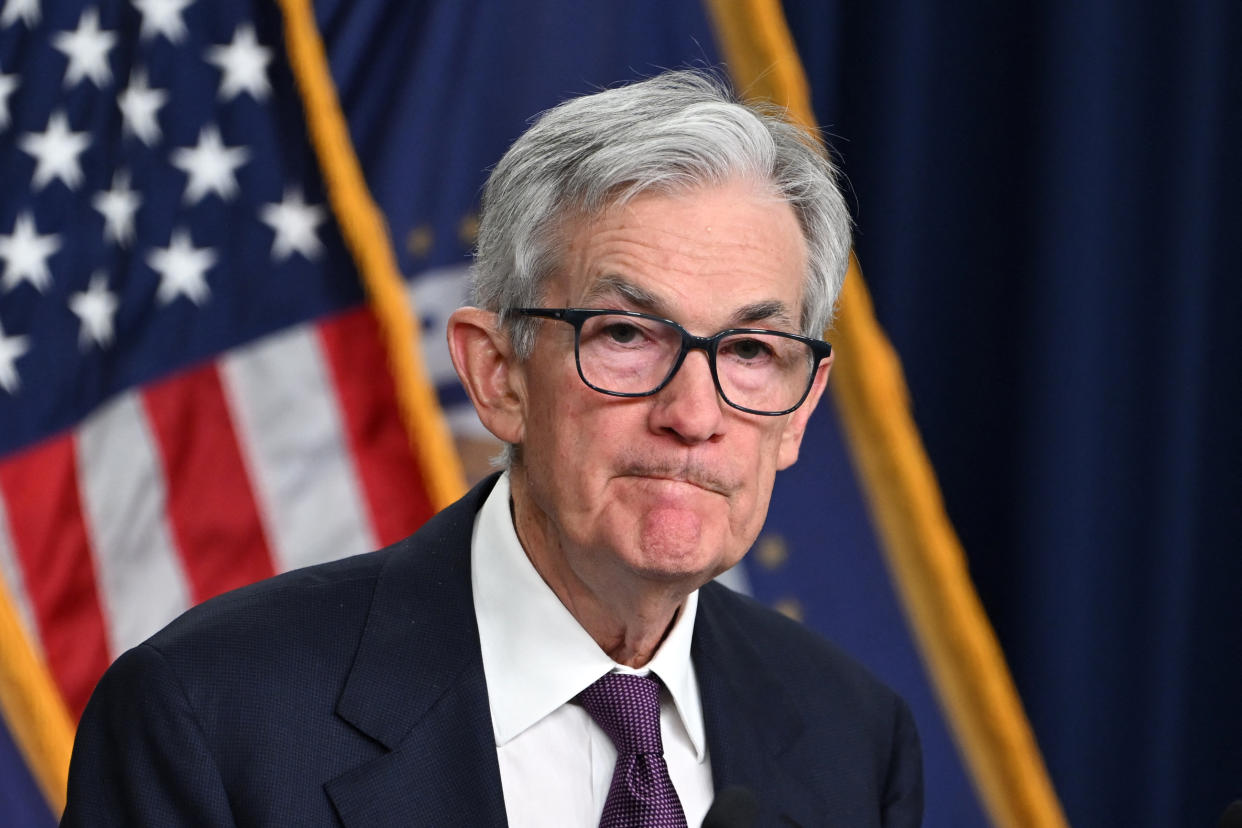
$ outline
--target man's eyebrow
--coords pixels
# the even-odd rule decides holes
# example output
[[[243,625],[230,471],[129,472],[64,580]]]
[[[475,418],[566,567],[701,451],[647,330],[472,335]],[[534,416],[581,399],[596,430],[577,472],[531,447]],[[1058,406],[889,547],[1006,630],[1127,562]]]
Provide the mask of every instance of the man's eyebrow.
[[[741,307],[734,312],[732,325],[745,326],[763,322],[770,324],[775,324],[784,328],[795,329],[797,324],[785,303],[778,300],[766,300]]]
[[[584,303],[589,305],[607,298],[621,298],[641,311],[668,318],[669,310],[664,302],[653,293],[618,275],[609,274],[601,277],[594,283],[584,298]]]

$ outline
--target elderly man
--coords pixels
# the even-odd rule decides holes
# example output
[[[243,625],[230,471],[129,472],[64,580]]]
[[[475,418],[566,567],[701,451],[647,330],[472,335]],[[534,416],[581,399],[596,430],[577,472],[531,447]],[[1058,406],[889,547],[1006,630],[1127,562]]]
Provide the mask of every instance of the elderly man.
[[[728,791],[708,818],[719,825],[916,826],[921,818],[921,762],[914,726],[905,703],[831,645],[797,625],[710,581],[742,558],[763,524],[776,471],[794,463],[809,416],[826,387],[832,351],[816,337],[829,321],[849,253],[848,217],[831,167],[816,142],[771,112],[740,104],[710,76],[681,71],[567,102],[543,115],[500,161],[485,190],[472,306],[455,311],[447,328],[452,359],[484,425],[509,446],[506,467],[405,541],[379,552],[281,576],[204,604],[116,662],[87,706],[75,748],[65,824],[699,826],[719,791]]]

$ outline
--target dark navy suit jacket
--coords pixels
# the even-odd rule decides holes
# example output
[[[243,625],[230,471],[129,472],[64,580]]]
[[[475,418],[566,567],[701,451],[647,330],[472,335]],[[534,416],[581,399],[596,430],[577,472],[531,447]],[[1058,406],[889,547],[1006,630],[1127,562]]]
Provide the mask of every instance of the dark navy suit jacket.
[[[494,826],[506,820],[471,592],[469,550],[473,521],[493,479],[432,519],[418,534],[381,551],[292,572],[219,597],[191,610],[145,643],[121,656],[101,680],[81,720],[70,769],[68,805],[61,825]],[[903,701],[840,651],[795,623],[714,583],[702,588],[692,647],[716,789],[743,784],[760,800],[760,825],[912,828],[920,823],[922,804],[921,758],[912,717]]]

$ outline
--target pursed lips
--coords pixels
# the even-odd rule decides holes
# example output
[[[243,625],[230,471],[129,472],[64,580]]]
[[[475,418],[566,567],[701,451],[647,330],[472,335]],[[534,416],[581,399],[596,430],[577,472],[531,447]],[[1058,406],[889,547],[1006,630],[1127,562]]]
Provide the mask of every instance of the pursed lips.
[[[666,472],[627,471],[620,476],[650,481],[661,481],[669,483],[688,485],[710,493],[728,497],[732,487],[727,486],[721,481],[700,474],[670,474]]]

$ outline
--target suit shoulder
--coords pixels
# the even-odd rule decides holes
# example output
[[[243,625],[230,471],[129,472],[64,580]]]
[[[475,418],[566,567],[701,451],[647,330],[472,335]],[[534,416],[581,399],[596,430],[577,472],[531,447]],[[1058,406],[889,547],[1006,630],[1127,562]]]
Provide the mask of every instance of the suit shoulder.
[[[808,789],[817,792],[821,804],[832,801],[844,824],[916,825],[921,807],[921,753],[913,720],[904,700],[841,648],[808,628],[716,583],[702,588],[695,630],[696,659],[707,717],[712,703],[718,715],[726,701],[754,721],[765,721],[764,733],[771,749],[782,754]],[[876,812],[887,815],[877,823]]]
[[[870,707],[878,705],[892,711],[893,707],[904,705],[899,696],[863,665],[833,642],[800,623],[720,584],[712,583],[702,588],[700,595],[700,610],[724,639],[745,646],[746,653],[757,662],[753,665],[795,691],[804,688],[814,697],[822,697],[826,691],[832,691],[838,702],[853,699]]]
[[[348,660],[361,634],[378,578],[392,557],[404,552],[408,539],[384,549],[286,572],[214,597],[190,609],[144,642],[159,653],[179,676],[214,672],[221,676],[236,672],[236,665],[259,665],[265,671],[324,669],[328,663]]]

